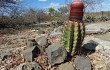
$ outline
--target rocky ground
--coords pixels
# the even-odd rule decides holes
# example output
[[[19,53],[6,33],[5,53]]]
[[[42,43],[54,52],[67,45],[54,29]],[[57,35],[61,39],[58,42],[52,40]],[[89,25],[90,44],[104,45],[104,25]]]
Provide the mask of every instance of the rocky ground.
[[[63,25],[60,25],[58,28],[58,25],[54,26],[42,27],[39,29],[39,28],[25,29],[21,31],[19,30],[8,29],[0,30],[0,70],[73,70],[77,69],[86,70],[109,70],[110,68],[110,21],[108,21],[106,22],[91,23],[86,25],[86,35],[83,44],[83,52],[85,52],[81,55],[85,55],[85,57],[81,56],[76,56],[73,61],[73,59],[69,60],[67,60],[67,53],[65,49],[62,45],[61,41],[63,29]]]

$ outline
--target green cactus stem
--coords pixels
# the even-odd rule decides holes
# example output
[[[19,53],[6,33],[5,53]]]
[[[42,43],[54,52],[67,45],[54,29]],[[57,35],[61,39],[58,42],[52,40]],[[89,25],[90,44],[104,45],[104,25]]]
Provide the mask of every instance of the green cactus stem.
[[[69,21],[67,21],[64,28],[63,38],[63,42],[64,46],[68,52],[72,55],[73,55],[78,52],[79,49],[81,48],[82,42],[84,38],[85,31],[85,27],[83,22]]]

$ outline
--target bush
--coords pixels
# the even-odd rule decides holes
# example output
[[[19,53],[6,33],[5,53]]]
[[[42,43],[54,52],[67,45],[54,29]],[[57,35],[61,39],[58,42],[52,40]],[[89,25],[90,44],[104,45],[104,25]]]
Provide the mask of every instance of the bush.
[[[85,15],[84,21],[89,23],[94,22],[95,22],[96,18],[93,16],[87,15],[86,17]]]

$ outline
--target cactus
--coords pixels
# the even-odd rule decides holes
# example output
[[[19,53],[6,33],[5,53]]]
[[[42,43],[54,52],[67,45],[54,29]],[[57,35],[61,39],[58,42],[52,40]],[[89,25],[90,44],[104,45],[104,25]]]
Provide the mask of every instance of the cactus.
[[[67,21],[64,28],[63,39],[63,43],[67,51],[72,55],[73,55],[78,52],[78,51],[81,47],[82,42],[84,38],[85,31],[85,27],[83,22],[73,21]]]
[[[70,17],[68,22],[67,20],[64,30],[63,39],[63,43],[65,47],[70,54],[74,56],[76,54],[80,51],[82,42],[84,38],[85,31],[85,27],[83,22],[82,21],[84,11],[83,13],[84,6],[83,1],[84,0],[75,0],[73,1],[75,2],[71,3],[70,8],[70,14],[69,18]]]

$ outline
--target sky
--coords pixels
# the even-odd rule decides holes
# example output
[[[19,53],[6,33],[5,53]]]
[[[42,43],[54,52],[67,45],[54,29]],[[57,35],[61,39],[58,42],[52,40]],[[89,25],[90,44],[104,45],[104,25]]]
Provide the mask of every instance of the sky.
[[[52,8],[56,9],[60,7],[65,5],[65,2],[66,0],[21,0],[24,7],[25,6],[27,8],[34,8],[35,9],[40,8],[41,9],[48,8],[52,7]],[[100,7],[96,6],[98,7],[96,7],[98,11],[110,11],[110,0],[103,0],[102,6]],[[67,0],[68,4],[69,3],[73,1],[72,0]],[[94,11],[95,11],[95,10],[94,9]]]
[[[64,5],[65,5],[65,0],[24,0],[22,1],[24,6],[28,8],[30,7],[33,8],[47,8],[51,7],[56,9]],[[71,0],[68,0],[68,2],[71,2]]]

